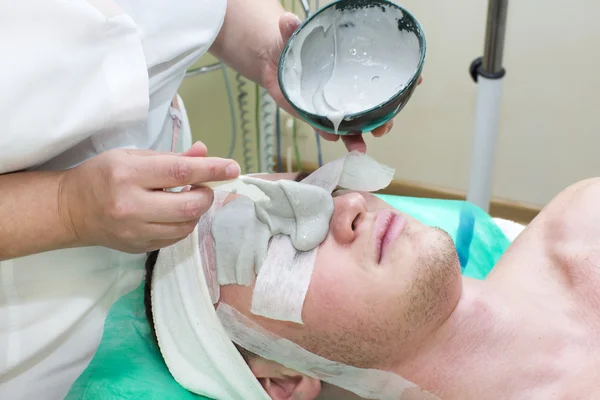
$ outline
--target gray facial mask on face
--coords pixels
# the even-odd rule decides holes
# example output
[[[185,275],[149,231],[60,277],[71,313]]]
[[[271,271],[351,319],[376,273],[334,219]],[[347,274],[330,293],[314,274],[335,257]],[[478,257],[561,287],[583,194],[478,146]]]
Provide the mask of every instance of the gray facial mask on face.
[[[316,257],[317,247],[327,236],[331,217],[333,213],[333,199],[330,193],[338,186],[351,190],[374,191],[386,187],[393,178],[394,170],[378,163],[367,155],[357,152],[353,152],[325,165],[299,183],[290,181],[268,181],[246,177],[241,180],[262,190],[267,199],[254,201],[241,196],[217,212],[212,227],[212,233],[215,241],[217,278],[220,285],[237,284],[249,286],[254,282],[254,274],[257,274],[251,309],[254,314],[273,319],[302,323],[301,312],[312,274]]]
[[[254,185],[263,191],[270,199],[256,202],[244,196],[240,196],[222,208],[215,217],[212,228],[216,249],[218,281],[220,285],[233,284],[251,285],[266,257],[270,238],[280,234],[289,236],[294,248],[300,251],[309,251],[316,247],[326,238],[329,228],[329,222],[333,212],[333,200],[330,193],[317,186],[287,180],[271,181],[256,178],[244,177],[241,181]]]

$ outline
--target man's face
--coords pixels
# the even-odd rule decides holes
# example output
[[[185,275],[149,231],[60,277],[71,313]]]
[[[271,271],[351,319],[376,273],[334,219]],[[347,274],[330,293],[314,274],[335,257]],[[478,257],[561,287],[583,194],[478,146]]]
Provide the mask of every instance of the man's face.
[[[221,288],[221,300],[238,310],[273,333],[291,340],[308,350],[328,359],[363,368],[391,369],[392,355],[395,359],[402,354],[410,356],[411,351],[436,323],[448,316],[458,301],[462,289],[459,263],[453,242],[445,232],[424,225],[407,215],[396,210],[372,194],[344,191],[334,192],[334,210],[328,235],[318,248],[315,266],[302,311],[303,325],[272,320],[253,315],[250,311],[253,287],[230,285]]]

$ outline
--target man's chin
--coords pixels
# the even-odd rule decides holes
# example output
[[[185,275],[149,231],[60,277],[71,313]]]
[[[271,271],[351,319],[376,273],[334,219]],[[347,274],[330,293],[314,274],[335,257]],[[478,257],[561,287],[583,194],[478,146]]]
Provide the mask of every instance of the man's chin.
[[[419,266],[419,273],[413,284],[411,299],[415,313],[411,317],[416,326],[424,326],[436,323],[447,318],[454,308],[460,297],[462,290],[462,281],[461,270],[458,255],[451,237],[444,231],[438,228],[431,228],[419,233],[421,241],[421,252],[417,262]],[[423,247],[426,242],[428,247]]]

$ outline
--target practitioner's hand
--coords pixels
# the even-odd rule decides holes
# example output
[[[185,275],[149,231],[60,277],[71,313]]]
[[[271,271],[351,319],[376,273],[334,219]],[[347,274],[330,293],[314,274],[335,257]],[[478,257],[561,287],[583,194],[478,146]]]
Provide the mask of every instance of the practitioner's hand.
[[[262,84],[279,106],[291,115],[298,118],[298,115],[286,100],[281,91],[278,80],[278,65],[281,54],[286,43],[301,23],[296,15],[289,13],[285,13],[279,20],[280,37],[275,38],[271,47],[267,52],[265,66],[262,71]],[[317,131],[323,139],[329,141],[337,141],[341,138],[349,152],[355,150],[362,152],[366,152],[366,145],[364,141],[363,135],[359,135],[341,136],[321,131]],[[374,137],[382,137],[393,128],[393,119],[371,132]],[[420,85],[423,79],[420,76],[418,84]]]
[[[67,223],[72,229],[77,244],[84,246],[102,246],[131,253],[142,253],[168,246],[184,238],[192,232],[199,219],[211,207],[214,192],[201,184],[213,181],[221,181],[236,178],[240,172],[240,167],[234,160],[206,157],[206,147],[201,143],[197,143],[184,154],[162,153],[151,151],[118,149],[105,152],[64,173],[60,193],[60,206],[68,217]],[[167,192],[162,189],[189,186],[189,190],[179,193]]]

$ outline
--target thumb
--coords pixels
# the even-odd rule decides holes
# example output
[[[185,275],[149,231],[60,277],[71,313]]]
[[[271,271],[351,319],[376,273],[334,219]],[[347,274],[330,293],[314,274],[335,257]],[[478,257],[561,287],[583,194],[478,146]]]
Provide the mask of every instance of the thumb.
[[[282,38],[285,44],[300,25],[301,21],[294,13],[286,12],[280,17],[279,22],[279,27]]]
[[[342,140],[346,147],[348,152],[357,151],[362,153],[366,153],[366,144],[362,135],[349,135],[345,136],[342,136]]]
[[[179,153],[183,156],[194,157],[205,157],[207,154],[207,148],[205,144],[200,141],[198,141],[193,144],[191,148],[186,151],[182,153]]]

